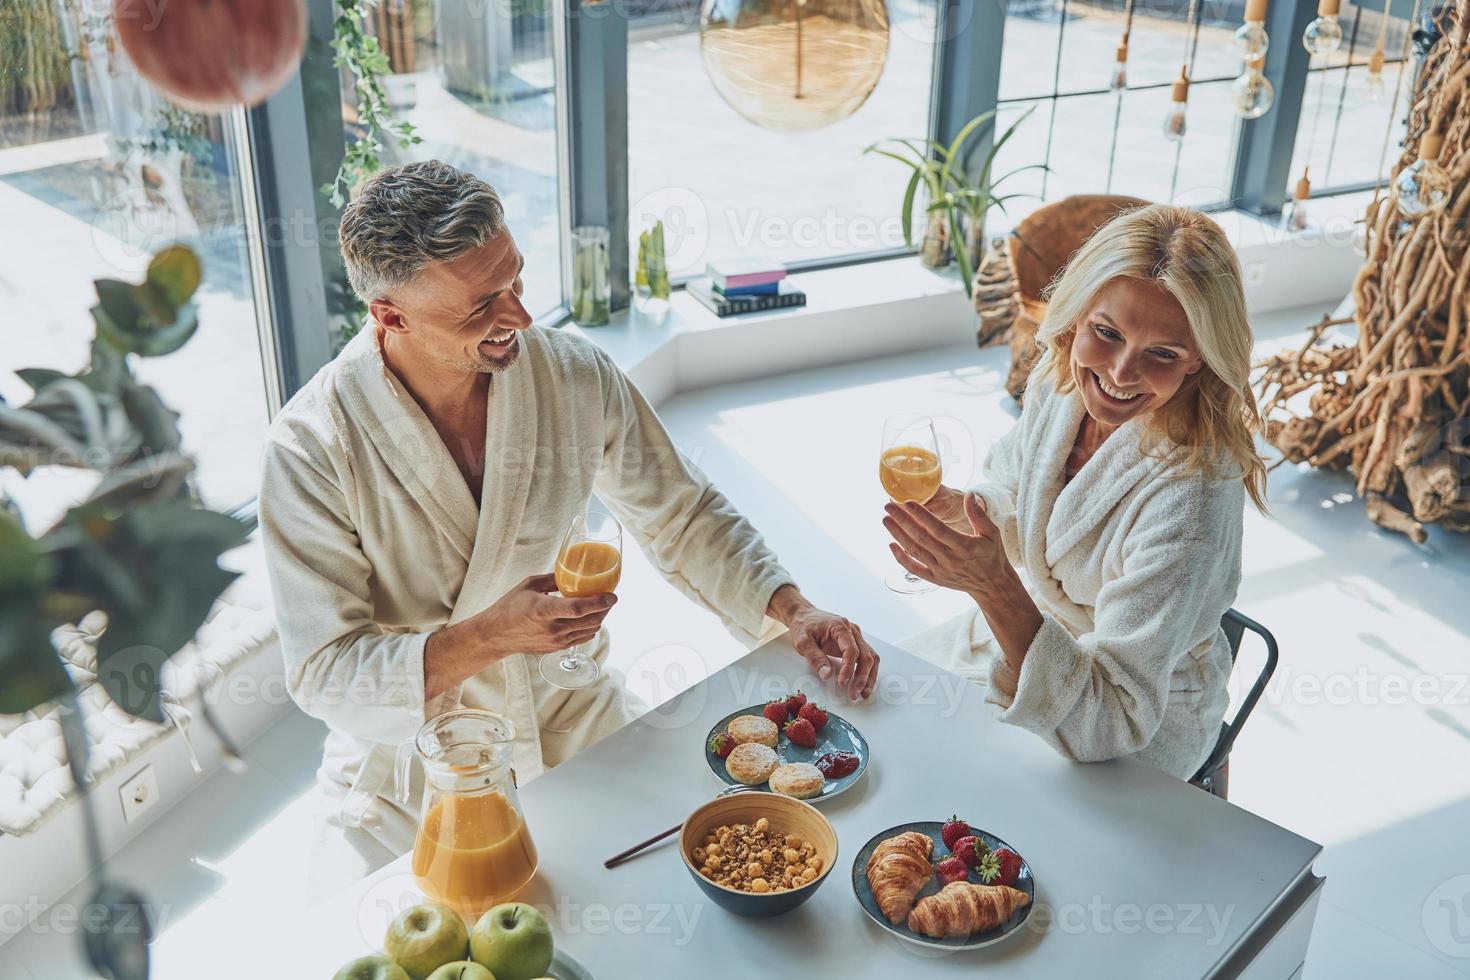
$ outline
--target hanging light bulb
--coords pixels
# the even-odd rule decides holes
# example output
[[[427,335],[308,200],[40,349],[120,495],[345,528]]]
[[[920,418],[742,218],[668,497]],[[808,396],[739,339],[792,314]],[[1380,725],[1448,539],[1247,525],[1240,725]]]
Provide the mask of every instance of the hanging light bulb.
[[[1335,51],[1342,45],[1343,33],[1338,17],[1340,6],[1340,0],[1319,0],[1318,15],[1304,30],[1302,37],[1303,45],[1311,55],[1326,55]]]
[[[1266,54],[1269,44],[1269,38],[1265,29],[1265,20],[1268,0],[1247,0],[1243,25],[1234,33],[1234,40],[1240,56],[1246,60]]]
[[[1258,54],[1247,63],[1247,71],[1233,83],[1231,91],[1232,103],[1237,114],[1246,119],[1256,119],[1268,112],[1274,103],[1274,85],[1263,75],[1264,57]]]
[[[1115,92],[1121,91],[1127,87],[1127,79],[1126,64],[1128,59],[1129,39],[1129,32],[1125,31],[1120,42],[1115,51],[1115,64],[1110,78],[1109,89]]]
[[[1306,202],[1310,196],[1310,183],[1308,175],[1308,169],[1304,168],[1302,176],[1296,184],[1292,198],[1283,209],[1280,222],[1281,230],[1289,232],[1299,232],[1305,230],[1307,226]]]
[[[1443,142],[1443,137],[1436,122],[1421,138],[1419,146],[1419,157],[1416,162],[1403,170],[1392,181],[1392,194],[1396,207],[1405,218],[1416,219],[1443,209],[1451,193],[1451,178],[1438,161]]]
[[[705,68],[720,96],[738,113],[754,124],[781,131],[808,130],[827,126],[856,112],[873,91],[883,72],[889,48],[890,23],[885,0],[707,0],[700,7],[700,46]]]
[[[1187,75],[1187,66],[1181,66],[1180,76],[1173,82],[1171,89],[1171,104],[1163,125],[1163,133],[1169,141],[1180,141],[1186,133],[1186,112],[1188,96],[1189,82]]]
[[[1366,91],[1369,96],[1375,99],[1381,98],[1386,88],[1383,76],[1385,58],[1384,39],[1380,37],[1374,50],[1370,56],[1367,65],[1365,84]]]

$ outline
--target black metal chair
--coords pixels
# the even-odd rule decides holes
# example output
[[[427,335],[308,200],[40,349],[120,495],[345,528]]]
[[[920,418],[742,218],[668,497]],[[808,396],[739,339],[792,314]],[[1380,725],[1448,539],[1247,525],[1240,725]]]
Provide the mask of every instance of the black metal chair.
[[[1231,608],[1222,617],[1221,625],[1227,636],[1234,666],[1246,630],[1259,635],[1266,647],[1266,659],[1263,668],[1231,721],[1222,725],[1220,736],[1211,755],[1189,782],[1221,798],[1226,798],[1227,788],[1226,768],[1233,743],[1261,696],[1278,663],[1278,645],[1273,635],[1263,626]]]

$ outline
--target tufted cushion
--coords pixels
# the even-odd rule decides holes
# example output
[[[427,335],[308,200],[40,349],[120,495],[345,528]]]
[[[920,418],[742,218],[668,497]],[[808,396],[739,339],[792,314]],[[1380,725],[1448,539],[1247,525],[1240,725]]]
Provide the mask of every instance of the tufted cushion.
[[[160,725],[130,717],[117,706],[97,682],[95,642],[106,623],[100,612],[53,633],[53,642],[79,692],[89,744],[89,772],[95,781],[106,777],[176,729],[186,738],[191,713],[180,703],[208,689],[248,656],[274,638],[273,617],[259,590],[248,588],[249,574],[226,593],[192,643],[169,660],[163,670],[166,709],[173,723]],[[22,835],[36,828],[74,793],[56,707],[50,706],[24,715],[0,715],[0,832]]]

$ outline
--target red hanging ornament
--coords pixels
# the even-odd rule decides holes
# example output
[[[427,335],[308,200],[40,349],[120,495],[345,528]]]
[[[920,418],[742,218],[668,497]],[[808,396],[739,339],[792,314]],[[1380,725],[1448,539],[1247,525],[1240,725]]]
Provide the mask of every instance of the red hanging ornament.
[[[303,0],[114,0],[113,6],[117,35],[138,73],[178,104],[197,111],[220,112],[239,104],[258,105],[285,84],[298,67],[305,47],[307,24]]]

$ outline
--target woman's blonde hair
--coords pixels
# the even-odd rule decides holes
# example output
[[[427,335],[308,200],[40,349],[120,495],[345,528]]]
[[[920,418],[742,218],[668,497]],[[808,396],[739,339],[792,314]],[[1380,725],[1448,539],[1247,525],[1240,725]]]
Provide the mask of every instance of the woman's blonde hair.
[[[1146,430],[1187,452],[1186,467],[1193,471],[1238,473],[1255,506],[1265,512],[1266,468],[1252,437],[1263,424],[1249,381],[1252,345],[1237,256],[1219,226],[1199,211],[1166,204],[1153,204],[1122,213],[1092,235],[1048,288],[1048,306],[1036,339],[1046,349],[1033,381],[1051,376],[1059,393],[1076,387],[1069,365],[1076,329],[1102,287],[1119,277],[1154,283],[1170,293],[1182,307],[1204,366],[1188,377],[1168,403],[1153,411]]]

